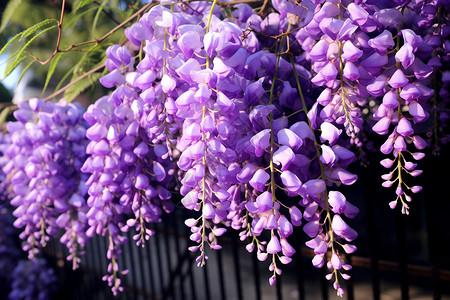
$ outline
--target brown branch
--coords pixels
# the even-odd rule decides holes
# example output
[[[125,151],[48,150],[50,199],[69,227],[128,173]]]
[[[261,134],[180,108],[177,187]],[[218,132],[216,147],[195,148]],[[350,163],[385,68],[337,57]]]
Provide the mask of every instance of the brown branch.
[[[69,88],[73,85],[80,81],[86,77],[100,70],[104,67],[105,67],[105,63],[103,63],[85,73],[69,83],[62,88],[56,91],[42,100],[46,101],[51,100],[51,99],[60,94]]]
[[[61,11],[60,20],[58,23],[58,36],[54,52],[53,53],[47,60],[43,61],[39,60],[38,58],[34,57],[34,59],[42,65],[44,65],[51,61],[51,60],[59,51],[59,47],[62,34],[62,25],[64,17],[65,3],[67,1],[63,0],[62,2],[62,6]]]
[[[258,13],[258,15],[263,16],[265,9],[266,11],[267,5],[268,7],[269,0],[264,0],[264,2],[260,9]]]
[[[64,14],[65,0],[63,0],[60,20],[58,24],[58,37],[55,49],[53,53],[47,60],[43,61],[39,60],[38,58],[34,57],[34,59],[42,65],[49,63],[57,53],[62,52],[69,52],[74,48],[90,44],[95,44],[97,45],[113,34],[118,30],[131,21],[139,15],[144,12],[156,3],[149,3],[144,6],[138,11],[121,23],[115,27],[103,36],[101,38],[89,41],[79,43],[70,45],[67,49],[59,49],[62,33],[62,25]]]
[[[79,43],[70,45],[67,49],[61,50],[58,51],[61,52],[67,52],[72,50],[73,48],[82,46],[95,43],[96,44],[98,44],[113,34],[118,30],[131,21],[139,15],[144,12],[153,5],[156,5],[153,3],[148,3],[138,11],[131,16],[127,19],[118,25],[103,36],[101,38],[89,41]]]
[[[9,107],[11,111],[9,112],[11,112],[17,109],[17,105],[16,105],[11,102],[6,102],[8,103],[0,103],[0,110],[2,110],[8,107]]]

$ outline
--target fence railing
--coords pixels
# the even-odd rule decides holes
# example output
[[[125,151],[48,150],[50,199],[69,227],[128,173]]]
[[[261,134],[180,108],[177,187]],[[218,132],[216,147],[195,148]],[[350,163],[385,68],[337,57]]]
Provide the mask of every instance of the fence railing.
[[[278,279],[275,287],[269,287],[268,279],[271,275],[268,269],[268,262],[259,262],[255,254],[247,253],[236,232],[229,232],[221,238],[222,251],[208,251],[209,259],[205,267],[200,268],[195,265],[195,254],[188,251],[190,232],[183,223],[189,213],[181,208],[166,216],[161,224],[155,224],[156,234],[142,247],[135,246],[129,232],[129,243],[123,246],[123,252],[118,262],[122,269],[129,269],[130,273],[124,277],[125,291],[115,298],[101,278],[106,271],[106,240],[98,236],[88,244],[81,268],[74,272],[65,260],[66,252],[59,243],[53,242],[44,250],[59,274],[61,288],[56,296],[57,299],[126,299],[221,300],[284,300],[297,299],[302,300],[339,299],[325,277],[327,269],[316,269],[310,264],[314,253],[303,245],[307,237],[298,229],[291,238],[297,251],[290,264],[283,266],[283,274]],[[354,255],[346,257],[353,266],[351,279],[346,282],[344,299],[435,299],[450,299],[450,234],[447,223],[450,201],[444,192],[446,177],[423,178],[424,194],[411,202],[411,215],[405,216],[389,209],[387,203],[391,195],[380,189],[373,190],[376,180],[372,174],[381,174],[368,169],[356,186],[346,192],[361,211],[352,224],[360,234],[356,243],[359,249]],[[429,172],[438,169],[442,161],[437,158],[424,168]],[[441,185],[441,189],[430,188]]]

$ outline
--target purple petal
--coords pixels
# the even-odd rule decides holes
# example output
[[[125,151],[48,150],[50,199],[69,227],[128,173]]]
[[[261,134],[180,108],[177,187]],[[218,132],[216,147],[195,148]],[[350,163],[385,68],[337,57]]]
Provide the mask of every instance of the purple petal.
[[[334,126],[333,124],[327,122],[323,122],[320,127],[321,131],[321,135],[320,138],[322,142],[327,141],[329,142],[330,146],[334,145],[338,139],[342,131]]]
[[[277,134],[278,142],[279,144],[288,146],[294,150],[295,151],[302,146],[303,142],[300,137],[299,137],[291,130],[286,128],[282,128]]]
[[[352,2],[347,7],[348,11],[350,15],[350,18],[360,26],[361,26],[367,21],[369,14],[366,10],[359,5]]]
[[[267,246],[267,253],[274,254],[281,252],[282,248],[281,249],[281,245],[276,235],[272,235],[270,240]]]
[[[258,169],[253,176],[249,182],[250,185],[257,190],[261,192],[264,192],[265,188],[265,184],[267,183],[270,178],[270,176],[267,172],[262,169]]]
[[[402,117],[399,122],[397,126],[397,131],[400,135],[405,136],[409,136],[414,133],[414,130],[413,130],[410,122],[404,117]]]
[[[293,172],[289,171],[283,171],[280,177],[283,183],[286,188],[289,192],[298,193],[302,185],[302,183],[298,177]]]
[[[387,116],[379,120],[372,128],[372,130],[381,135],[384,135],[388,133],[389,131],[389,127],[391,122],[391,118]]]
[[[404,44],[395,55],[395,59],[396,61],[401,63],[404,69],[406,69],[413,64],[415,60],[415,56],[413,52],[413,47],[409,44]]]
[[[266,211],[272,209],[273,205],[273,201],[271,192],[265,191],[256,198],[256,204],[258,208],[258,209],[261,213]]]
[[[392,109],[396,108],[399,104],[398,102],[397,93],[394,91],[388,91],[383,97],[383,103],[385,107]]]
[[[388,82],[391,87],[396,88],[403,88],[409,81],[406,77],[401,69],[397,69],[391,77]]]

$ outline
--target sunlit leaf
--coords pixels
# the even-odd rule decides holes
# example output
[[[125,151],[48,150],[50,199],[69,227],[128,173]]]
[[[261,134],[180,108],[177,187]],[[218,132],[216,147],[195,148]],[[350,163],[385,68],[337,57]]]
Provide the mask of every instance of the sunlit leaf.
[[[19,54],[17,56],[16,60],[21,56],[32,42],[36,39],[41,36],[48,31],[57,27],[59,26],[55,25],[44,29],[40,32],[38,33],[25,44],[19,52]]]
[[[53,74],[59,61],[65,53],[63,52],[59,52],[61,53],[57,53],[52,59],[50,63],[49,70],[48,70],[44,86],[42,92],[42,94],[44,94],[46,89]]]
[[[21,35],[20,39],[24,39],[32,35],[37,31],[40,29],[49,25],[51,25],[53,26],[58,24],[58,21],[54,19],[47,19],[34,25],[23,31]]]
[[[5,107],[0,113],[0,126],[4,124],[9,114],[11,109],[9,108],[11,107]]]
[[[76,12],[77,11],[81,8],[86,6],[96,1],[94,0],[83,0],[79,2],[77,6],[76,6],[74,11]]]
[[[12,72],[17,67],[22,63],[22,61],[28,57],[30,57],[29,56],[23,53],[19,55],[13,55],[9,60],[4,72],[4,78],[8,77]],[[16,57],[15,58],[15,59],[12,58]]]
[[[19,78],[17,82],[18,85],[19,83],[27,70],[28,70],[35,61],[33,58],[23,70],[19,77]]]
[[[101,73],[94,73],[84,78],[78,82],[73,85],[65,91],[63,98],[68,101],[71,101],[76,97],[83,92],[88,88],[96,84],[98,80],[102,75]]]
[[[0,34],[5,29],[8,23],[11,19],[18,7],[21,5],[22,1],[23,0],[10,0],[6,6],[4,11],[2,15],[1,23],[0,28]]]
[[[2,55],[5,50],[22,34],[20,33],[16,35],[7,42],[0,51],[0,55]]]

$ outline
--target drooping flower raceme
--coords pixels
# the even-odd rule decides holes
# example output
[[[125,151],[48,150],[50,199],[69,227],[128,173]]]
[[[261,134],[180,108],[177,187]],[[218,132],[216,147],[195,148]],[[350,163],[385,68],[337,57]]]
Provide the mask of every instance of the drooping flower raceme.
[[[50,237],[56,235],[59,228],[63,231],[61,242],[67,246],[70,252],[68,259],[73,261],[74,269],[78,264],[82,248],[87,242],[86,229],[86,204],[84,198],[85,190],[85,177],[80,171],[86,155],[86,140],[85,135],[86,125],[82,117],[83,108],[78,105],[70,104],[63,100],[56,103],[48,102],[36,99],[19,104],[19,109],[13,113],[17,121],[8,123],[7,128],[11,137],[11,142],[4,151],[4,155],[8,158],[8,162],[3,166],[3,172],[8,175],[7,180],[14,196],[10,203],[16,208],[13,214],[17,218],[13,225],[19,228],[24,228],[20,236],[24,240],[23,249],[29,253],[29,257],[33,258],[48,241]]]

